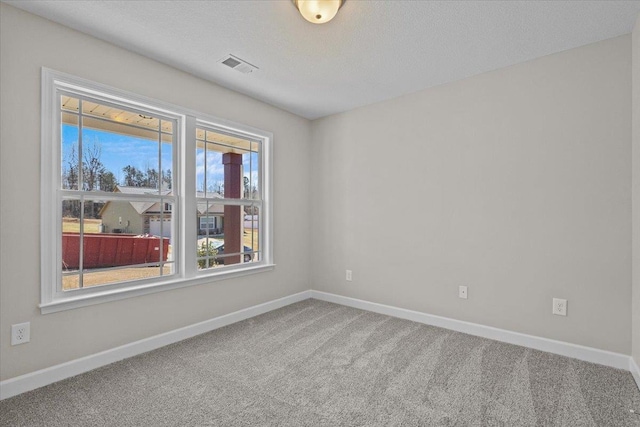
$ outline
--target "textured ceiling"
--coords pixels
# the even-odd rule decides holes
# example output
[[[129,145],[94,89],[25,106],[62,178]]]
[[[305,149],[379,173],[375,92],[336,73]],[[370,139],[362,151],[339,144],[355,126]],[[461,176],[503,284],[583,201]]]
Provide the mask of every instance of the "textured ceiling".
[[[548,1],[544,2],[524,1],[485,2],[481,1],[378,1],[348,0],[333,21],[323,25],[310,24],[300,16],[291,1],[5,1],[12,5],[97,37],[302,116],[313,119],[568,49],[629,33],[640,10],[640,1]],[[230,53],[258,66],[259,70],[250,74],[242,74],[219,63],[220,59]]]

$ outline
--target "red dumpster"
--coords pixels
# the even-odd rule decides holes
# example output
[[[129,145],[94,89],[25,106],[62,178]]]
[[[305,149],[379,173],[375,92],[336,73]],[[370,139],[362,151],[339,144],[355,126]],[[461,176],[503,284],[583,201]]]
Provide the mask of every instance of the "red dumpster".
[[[146,235],[142,236],[121,234],[93,233],[85,233],[83,239],[83,268],[98,268],[130,265],[160,262],[160,245],[162,242],[163,261],[167,261],[169,239]],[[79,269],[79,233],[63,233],[62,244],[62,253],[63,269]]]

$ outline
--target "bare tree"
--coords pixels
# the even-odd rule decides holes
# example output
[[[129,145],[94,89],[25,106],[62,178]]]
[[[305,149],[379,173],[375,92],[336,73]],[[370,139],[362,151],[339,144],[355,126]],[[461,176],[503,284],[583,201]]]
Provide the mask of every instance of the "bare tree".
[[[76,146],[72,144],[71,149],[65,160],[67,164],[64,166],[63,175],[63,188],[68,189],[78,189],[79,171],[78,156]]]
[[[99,184],[99,178],[106,170],[101,161],[102,148],[100,143],[95,141],[86,147],[85,150],[83,146],[83,187],[85,191],[92,191],[97,189]]]
[[[163,184],[163,189],[172,189],[172,173],[171,169],[168,168],[163,174],[162,180]]]

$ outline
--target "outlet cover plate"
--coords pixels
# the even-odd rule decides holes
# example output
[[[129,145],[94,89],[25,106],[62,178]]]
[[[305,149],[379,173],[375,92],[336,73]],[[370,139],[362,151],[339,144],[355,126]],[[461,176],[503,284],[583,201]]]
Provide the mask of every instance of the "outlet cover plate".
[[[27,343],[30,341],[30,321],[25,323],[15,324],[11,326],[11,345],[15,345]]]
[[[352,281],[352,270],[346,270],[346,281]]]
[[[468,290],[467,286],[459,286],[459,298],[463,299],[467,299],[468,297]]]
[[[567,305],[568,303],[566,299],[554,298],[553,299],[553,309],[552,311],[554,315],[565,316],[567,316]]]

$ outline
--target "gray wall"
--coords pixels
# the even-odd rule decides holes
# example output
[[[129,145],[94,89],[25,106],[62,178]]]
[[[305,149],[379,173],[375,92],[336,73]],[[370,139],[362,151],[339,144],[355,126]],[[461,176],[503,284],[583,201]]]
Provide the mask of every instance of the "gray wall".
[[[300,250],[309,239],[309,206],[299,203],[299,195],[309,192],[309,155],[310,125],[307,120],[204,81],[167,66],[0,3],[0,109],[0,189],[0,376],[2,380],[57,364],[308,289],[309,258],[306,251]],[[274,192],[275,208],[274,241],[277,267],[271,272],[170,291],[46,315],[39,315],[40,283],[39,260],[40,71],[43,66],[273,132],[275,136]],[[31,343],[10,347],[10,324],[31,321]]]
[[[127,51],[0,3],[0,368],[3,380],[311,288],[627,354],[632,350],[631,294],[631,36],[616,38],[311,122]],[[40,70],[43,66],[271,131],[275,133],[275,249],[277,268],[272,272],[176,290],[42,316],[39,312],[39,218]],[[637,214],[633,216],[635,257],[634,302],[634,356],[640,360],[640,264],[640,226]],[[10,323],[32,321],[32,343],[10,347]],[[569,298],[569,317],[551,316],[551,297]],[[633,177],[636,212],[640,212],[640,174]],[[457,299],[457,286],[469,285],[469,300]],[[639,84],[634,85],[634,110],[640,105]],[[634,170],[640,169],[640,149],[634,151]],[[347,267],[354,271],[354,282],[343,280]],[[299,194],[309,194],[309,203],[299,203]],[[634,147],[640,147],[640,132],[635,131]],[[635,61],[634,82],[638,82],[638,65]],[[633,129],[640,129],[636,112]],[[637,59],[639,42],[633,48]]]
[[[312,193],[313,256],[311,284],[314,289],[626,354],[631,353],[631,54],[631,37],[627,35],[516,65],[312,122]],[[551,310],[553,296],[569,299],[568,317],[553,316]],[[469,285],[469,300],[458,299],[458,285]],[[345,282],[345,269],[353,269],[353,282]]]
[[[632,35],[633,39],[632,51],[633,63],[632,79],[633,93],[632,108],[633,134],[632,138],[633,152],[633,237],[633,319],[633,356],[636,363],[640,367],[640,17],[639,15]]]

